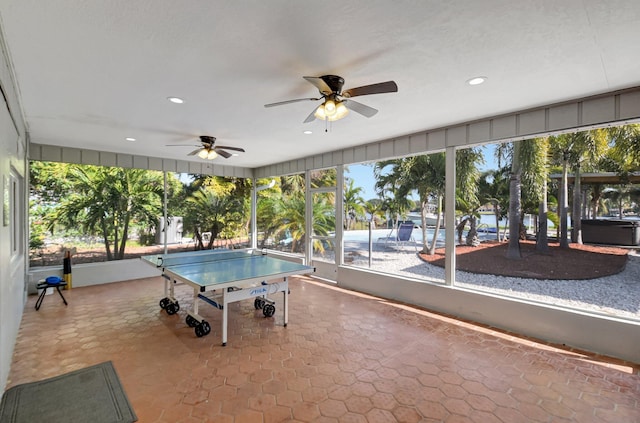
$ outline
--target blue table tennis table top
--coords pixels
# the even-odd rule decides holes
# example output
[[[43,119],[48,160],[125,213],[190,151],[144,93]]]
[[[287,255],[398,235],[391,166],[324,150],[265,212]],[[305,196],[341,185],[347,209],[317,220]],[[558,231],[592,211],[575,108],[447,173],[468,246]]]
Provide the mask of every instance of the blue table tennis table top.
[[[143,256],[142,259],[162,269],[164,273],[171,274],[200,287],[223,287],[246,283],[253,283],[275,278],[312,273],[314,269],[308,266],[262,254],[257,254],[251,250],[230,251],[226,250],[203,250],[192,252],[161,254]]]

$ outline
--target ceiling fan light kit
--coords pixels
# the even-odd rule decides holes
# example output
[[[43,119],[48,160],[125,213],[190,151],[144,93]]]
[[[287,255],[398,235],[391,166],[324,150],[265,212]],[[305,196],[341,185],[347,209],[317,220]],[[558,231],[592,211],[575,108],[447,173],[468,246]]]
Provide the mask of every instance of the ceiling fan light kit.
[[[205,147],[200,150],[197,154],[199,158],[205,159],[212,160],[218,157],[218,155],[215,150],[208,148]]]
[[[220,156],[226,159],[230,157],[239,155],[234,152],[246,152],[243,148],[228,146],[221,146],[215,145],[216,137],[203,135],[199,137],[201,145],[196,145],[197,149],[190,152],[187,156],[192,156],[196,155],[203,160],[212,160]],[[178,144],[176,145],[167,145],[170,146],[183,146]],[[226,150],[235,151],[231,153]]]
[[[365,95],[398,92],[397,84],[393,81],[388,81],[354,88],[342,91],[344,80],[342,77],[335,75],[325,75],[318,77],[303,76],[303,78],[317,88],[320,94],[319,98],[303,98],[283,101],[264,105],[264,107],[271,107],[304,101],[312,101],[323,100],[323,103],[314,110],[304,121],[305,124],[316,119],[328,121],[335,121],[344,118],[352,110],[368,118],[374,116],[378,110],[352,100],[347,100],[353,97]]]
[[[328,100],[322,104],[315,110],[314,115],[317,119],[321,120],[336,121],[346,117],[349,111],[343,102],[340,101],[336,103],[332,100]]]

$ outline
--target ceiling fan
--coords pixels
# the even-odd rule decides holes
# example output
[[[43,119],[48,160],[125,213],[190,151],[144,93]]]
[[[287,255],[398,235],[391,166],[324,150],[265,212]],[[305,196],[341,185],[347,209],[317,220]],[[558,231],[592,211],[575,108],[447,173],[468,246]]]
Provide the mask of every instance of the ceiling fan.
[[[225,150],[229,150],[241,152],[246,152],[243,148],[227,146],[215,146],[216,137],[203,135],[199,137],[200,139],[201,145],[196,145],[198,148],[189,153],[188,156],[198,155],[199,158],[213,160],[219,155],[225,158],[228,158],[236,154],[230,153]],[[166,145],[169,146],[184,146],[177,144],[172,145]]]
[[[398,90],[397,84],[393,81],[389,81],[363,86],[342,91],[344,80],[342,77],[334,75],[326,75],[318,77],[303,76],[303,78],[312,84],[318,89],[321,96],[317,98],[305,98],[295,99],[273,103],[265,104],[264,107],[273,107],[301,101],[312,101],[323,100],[323,103],[312,112],[304,121],[305,124],[316,119],[332,121],[341,119],[347,115],[350,109],[368,118],[374,116],[379,110],[355,101],[351,100],[352,97],[374,94],[397,92]]]

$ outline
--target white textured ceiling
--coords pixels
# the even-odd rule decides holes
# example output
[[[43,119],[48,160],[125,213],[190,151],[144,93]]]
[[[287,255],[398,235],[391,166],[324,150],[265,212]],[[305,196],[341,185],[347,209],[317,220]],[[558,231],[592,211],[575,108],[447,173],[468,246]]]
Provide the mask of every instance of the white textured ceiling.
[[[243,147],[247,152],[229,159],[217,158],[222,164],[251,168],[489,116],[640,85],[640,3],[636,0],[393,0],[321,1],[287,0],[223,1],[205,0],[0,0],[0,17],[32,142],[159,157],[200,160],[186,155],[195,148],[197,134],[216,136],[219,144]],[[334,74],[345,77],[344,89],[390,80],[397,81],[398,93],[361,96],[355,99],[380,111],[370,120],[354,112],[325,131],[324,121],[302,122],[318,103],[302,102],[264,109],[263,104],[296,98],[317,97],[319,91],[301,77]],[[471,88],[465,81],[480,74],[489,78],[485,84]],[[183,106],[167,102],[169,95],[185,98]],[[185,147],[165,147],[182,143]],[[314,132],[304,136],[305,128]]]

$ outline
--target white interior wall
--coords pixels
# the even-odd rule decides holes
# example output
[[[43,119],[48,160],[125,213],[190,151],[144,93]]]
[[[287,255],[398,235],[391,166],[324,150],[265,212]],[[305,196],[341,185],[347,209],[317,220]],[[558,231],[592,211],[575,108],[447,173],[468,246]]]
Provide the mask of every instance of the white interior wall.
[[[87,263],[72,265],[72,289],[127,280],[133,280],[158,276],[162,273],[158,269],[151,266],[140,259],[128,259],[108,262]],[[62,264],[58,266],[36,267],[29,270],[29,293],[35,294],[37,291],[35,287],[38,281],[49,276],[63,276],[63,271]],[[276,251],[268,251],[269,255],[282,259],[299,263],[303,263],[304,259],[300,256]],[[159,279],[159,284],[164,280]]]
[[[72,289],[77,288],[126,280],[132,280],[157,276],[160,276],[160,271],[145,263],[140,259],[128,259],[109,262],[101,262],[72,265]],[[36,293],[35,286],[39,280],[44,279],[49,276],[58,276],[62,278],[63,274],[63,267],[61,262],[60,266],[37,267],[29,270],[29,293]]]
[[[0,85],[2,89],[0,100],[0,200],[3,204],[0,208],[0,386],[4,388],[8,377],[13,351],[26,297],[26,249],[28,244],[26,234],[26,186],[27,182],[26,167],[26,144],[24,140],[24,127],[21,122],[8,66],[4,54],[0,54]],[[12,188],[12,174],[24,183],[18,187],[17,204],[12,204],[15,197],[11,194]],[[11,214],[10,210],[5,210],[5,206],[17,208],[19,216],[7,225],[4,220],[6,212]],[[13,236],[12,225],[19,225],[18,240]]]

